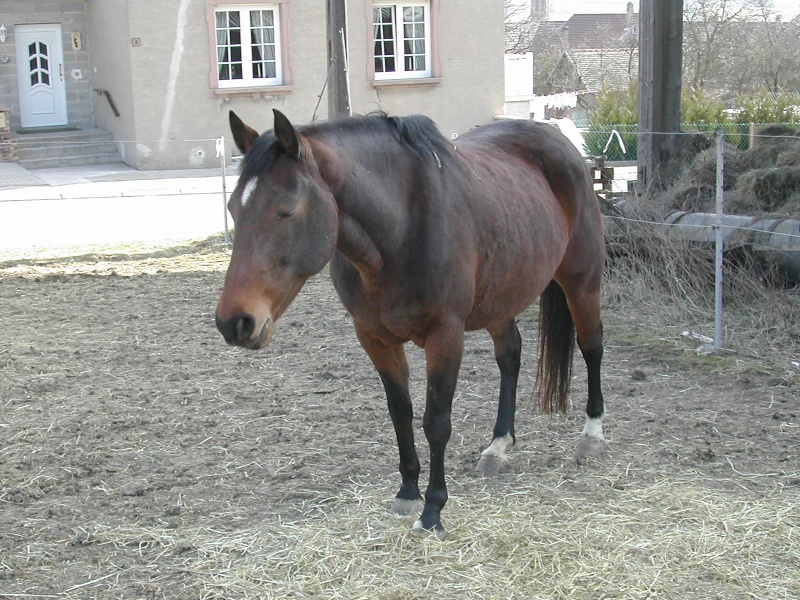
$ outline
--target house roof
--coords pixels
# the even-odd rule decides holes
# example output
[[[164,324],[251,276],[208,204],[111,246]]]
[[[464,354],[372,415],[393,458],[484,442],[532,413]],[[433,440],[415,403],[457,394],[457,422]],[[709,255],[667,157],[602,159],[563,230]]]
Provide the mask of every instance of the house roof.
[[[630,45],[629,39],[636,40],[638,25],[638,14],[575,14],[563,24],[562,29],[569,48],[595,49],[600,48],[610,48]]]
[[[627,89],[631,81],[638,77],[638,53],[625,49],[579,50],[571,50],[566,53],[587,92],[597,93],[604,88],[617,89]]]

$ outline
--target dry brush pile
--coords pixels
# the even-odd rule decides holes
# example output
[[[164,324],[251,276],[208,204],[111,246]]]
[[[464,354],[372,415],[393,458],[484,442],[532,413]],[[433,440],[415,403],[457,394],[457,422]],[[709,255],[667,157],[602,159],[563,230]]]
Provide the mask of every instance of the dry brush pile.
[[[726,143],[723,151],[724,173],[725,209],[727,214],[770,215],[800,218],[800,132],[782,125],[762,129],[754,138],[752,147],[745,151]],[[668,180],[675,182],[667,188],[649,195],[646,200],[652,213],[662,217],[670,211],[678,210],[692,212],[715,212],[716,190],[717,150],[713,137],[707,134],[683,135],[678,140],[677,156],[668,167]]]

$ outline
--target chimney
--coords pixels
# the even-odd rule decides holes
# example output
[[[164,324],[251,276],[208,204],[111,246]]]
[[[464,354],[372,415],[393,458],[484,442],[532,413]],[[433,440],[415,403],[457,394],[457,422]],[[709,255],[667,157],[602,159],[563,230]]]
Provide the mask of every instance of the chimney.
[[[627,5],[627,24],[629,27],[632,25],[633,21],[634,10],[633,6],[633,2],[628,2]]]
[[[543,21],[549,20],[549,0],[530,0],[530,19],[535,22],[545,20]]]

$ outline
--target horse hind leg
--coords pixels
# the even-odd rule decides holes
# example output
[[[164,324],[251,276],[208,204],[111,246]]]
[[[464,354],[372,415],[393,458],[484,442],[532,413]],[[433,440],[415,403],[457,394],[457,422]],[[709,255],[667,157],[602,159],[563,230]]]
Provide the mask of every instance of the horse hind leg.
[[[482,453],[476,468],[482,475],[487,477],[496,475],[507,462],[506,450],[515,443],[514,423],[516,404],[516,393],[521,357],[521,337],[517,327],[516,320],[512,319],[498,327],[488,329],[494,343],[495,355],[501,376],[497,417],[493,432],[493,438],[491,443]]]
[[[603,332],[602,323],[598,322],[594,335],[584,337],[578,336],[578,344],[586,364],[588,377],[588,397],[586,411],[586,421],[576,452],[579,460],[588,456],[597,456],[603,454],[605,449],[605,442],[603,430],[604,402],[601,387],[600,375],[603,352]]]
[[[599,291],[582,289],[581,291],[567,296],[577,335],[578,346],[586,364],[588,384],[588,398],[586,408],[586,422],[576,452],[579,460],[589,456],[597,456],[603,454],[605,449],[605,442],[603,430],[604,403],[601,385],[601,366],[603,355],[603,328],[600,316],[600,302]]]

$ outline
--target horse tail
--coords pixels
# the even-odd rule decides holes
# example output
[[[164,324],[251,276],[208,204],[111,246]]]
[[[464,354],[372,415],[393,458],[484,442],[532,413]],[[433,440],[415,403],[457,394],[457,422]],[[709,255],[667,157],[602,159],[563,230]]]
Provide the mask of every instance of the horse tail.
[[[558,283],[552,279],[540,297],[539,326],[539,356],[537,374],[536,393],[541,413],[566,412],[568,396],[572,371],[575,329],[571,313],[568,306],[566,296]]]

